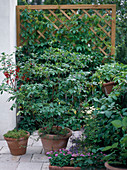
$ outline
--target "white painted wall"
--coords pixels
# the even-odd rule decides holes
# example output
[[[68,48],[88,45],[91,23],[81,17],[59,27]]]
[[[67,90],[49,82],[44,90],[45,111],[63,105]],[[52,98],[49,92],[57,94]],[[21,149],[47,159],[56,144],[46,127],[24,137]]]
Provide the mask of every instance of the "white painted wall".
[[[16,10],[17,0],[0,0],[0,53],[5,52],[6,54],[10,54],[14,52],[15,51],[16,41]],[[13,129],[15,127],[16,123],[16,112],[15,110],[11,111],[10,108],[13,102],[7,102],[8,97],[9,99],[9,94],[7,93],[3,93],[5,94],[0,95],[0,139],[3,139],[3,134],[9,130]],[[0,72],[0,85],[4,76],[2,72]],[[15,56],[13,56],[14,60],[15,62]]]

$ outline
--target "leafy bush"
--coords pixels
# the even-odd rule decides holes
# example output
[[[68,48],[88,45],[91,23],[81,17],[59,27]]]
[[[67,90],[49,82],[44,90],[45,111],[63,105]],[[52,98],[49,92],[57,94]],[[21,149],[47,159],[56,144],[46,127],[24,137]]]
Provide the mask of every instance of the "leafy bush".
[[[50,48],[47,50],[45,50],[43,55],[38,56],[38,54],[33,55],[33,58],[29,59],[25,62],[18,62],[19,71],[18,76],[22,78],[18,82],[19,86],[18,103],[22,107],[23,111],[22,115],[23,119],[20,124],[22,127],[24,123],[27,127],[33,127],[32,123],[33,124],[37,124],[35,126],[39,127],[45,120],[49,121],[49,116],[54,118],[53,113],[59,116],[59,125],[65,125],[74,129],[80,128],[83,121],[82,104],[81,104],[90,94],[89,85],[90,77],[102,60],[103,56],[101,54],[93,53],[93,55],[86,55],[75,53],[71,53],[67,51],[59,49]],[[30,120],[34,120],[31,123]],[[60,119],[64,117],[64,119]]]
[[[113,144],[115,138],[116,141],[120,139],[119,138],[115,132],[115,127],[114,129],[111,123],[114,120],[119,118],[121,114],[123,115],[122,111],[119,109],[121,109],[119,105],[114,102],[113,104],[113,101],[115,101],[108,97],[106,101],[106,98],[104,98],[98,102],[102,103],[101,108],[96,109],[94,112],[94,116],[92,117],[91,115],[87,115],[85,121],[84,133],[87,137],[85,141],[89,146],[90,147],[94,146],[98,148],[99,147],[101,147]],[[104,104],[105,102],[105,106]]]
[[[93,74],[92,79],[93,82],[99,82],[97,83],[102,85],[102,83],[114,81],[117,83],[119,83],[121,85],[122,82],[126,82],[127,69],[127,65],[122,64],[122,63],[120,64],[116,62],[112,63],[109,63],[102,65],[99,67],[97,67],[97,69],[95,73]]]
[[[75,53],[71,53],[65,50],[59,49],[50,48],[45,50],[43,55],[35,54],[31,54],[31,58],[27,58],[25,61],[25,55],[20,53],[22,52],[18,48],[19,60],[22,56],[24,58],[22,61],[18,61],[16,67],[15,64],[11,70],[11,66],[7,67],[4,66],[5,60],[9,64],[4,54],[1,61],[3,63],[3,70],[7,72],[10,75],[10,71],[14,70],[12,77],[14,76],[17,84],[14,89],[12,87],[12,100],[16,99],[16,103],[11,109],[17,105],[19,112],[18,112],[22,117],[19,127],[29,131],[34,130],[42,126],[43,122],[47,122],[53,118],[54,118],[53,124],[56,125],[57,121],[56,117],[59,117],[59,125],[67,126],[73,129],[79,129],[83,123],[84,119],[84,113],[82,110],[84,109],[82,105],[83,101],[90,97],[91,93],[91,89],[90,78],[95,71],[97,66],[99,66],[102,61],[103,57],[102,55],[94,52],[90,55],[81,54]],[[10,87],[7,80],[11,78],[5,75],[5,80],[1,89],[5,90],[5,86]],[[49,121],[50,125],[52,123]]]
[[[127,164],[127,117],[123,117],[122,120],[115,120],[111,122],[115,128],[116,129],[117,137],[119,134],[121,138],[117,141],[114,139],[114,143],[110,146],[106,146],[103,150],[104,151],[109,151],[109,154],[105,156],[104,160],[109,161],[107,162],[113,165],[118,166],[125,168]],[[117,130],[120,129],[119,131]]]
[[[94,84],[96,84],[96,85],[93,92],[94,94],[92,100],[92,104],[95,108],[90,114],[86,114],[85,119],[85,121],[84,132],[87,137],[85,141],[85,142],[89,144],[90,147],[95,146],[98,148],[99,147],[97,146],[102,147],[110,145],[113,145],[114,141],[117,142],[122,138],[122,133],[120,133],[120,129],[117,130],[117,133],[115,133],[116,129],[112,126],[112,121],[123,118],[123,117],[127,115],[126,103],[127,85],[126,87],[127,82],[126,77],[127,70],[126,72],[126,67],[127,66],[116,63],[114,67],[114,64],[101,66],[97,70],[93,76],[94,78],[96,77],[97,79],[94,79]],[[118,83],[117,84],[114,88],[114,89],[106,98],[98,86],[101,78],[101,81],[106,79],[110,73],[111,77],[112,76],[112,72],[115,73],[116,77],[114,75],[113,80]],[[98,74],[102,72],[100,71],[104,72],[104,75]],[[111,74],[110,72],[110,65],[112,69],[112,70]],[[105,72],[108,68],[109,72]],[[95,76],[98,75],[97,77]]]

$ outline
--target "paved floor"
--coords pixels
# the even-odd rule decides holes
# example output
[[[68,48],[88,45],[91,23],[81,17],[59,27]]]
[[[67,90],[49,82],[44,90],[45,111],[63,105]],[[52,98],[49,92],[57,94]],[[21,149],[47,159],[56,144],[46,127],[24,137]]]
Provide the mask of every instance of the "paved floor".
[[[28,145],[26,154],[21,156],[13,156],[11,155],[6,142],[5,140],[0,140],[0,170],[49,170],[48,165],[49,167],[49,163],[47,155],[46,157],[43,150],[42,144],[40,138],[38,141],[38,136],[37,132],[34,132],[33,135],[31,135],[28,141]],[[81,132],[77,131],[78,132],[73,132],[74,137],[75,136],[78,136]],[[69,140],[67,148],[71,146],[71,142]]]

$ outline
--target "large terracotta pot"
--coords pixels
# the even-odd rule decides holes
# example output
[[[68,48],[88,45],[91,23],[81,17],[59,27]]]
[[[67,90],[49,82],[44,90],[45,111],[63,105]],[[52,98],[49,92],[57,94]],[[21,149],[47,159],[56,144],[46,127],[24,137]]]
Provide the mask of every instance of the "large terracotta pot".
[[[9,148],[12,155],[16,156],[20,155],[24,155],[26,152],[28,139],[30,135],[29,131],[28,133],[27,131],[27,136],[17,139],[4,137],[4,138],[7,142]]]
[[[106,169],[109,170],[127,170],[127,168],[117,168],[112,166],[107,163],[109,162],[106,162],[105,165]]]
[[[81,168],[79,167],[61,167],[53,166],[49,165],[49,170],[81,170]]]
[[[112,88],[117,84],[114,82],[109,82],[107,83],[103,83],[102,89],[106,96],[107,96],[112,92]]]
[[[65,128],[68,132],[66,136],[60,135],[55,135],[47,134],[43,135],[43,133],[39,133],[39,135],[41,138],[42,143],[44,150],[45,154],[46,153],[50,151],[58,151],[59,149],[66,148],[68,141],[69,137],[72,135],[72,131],[68,128]],[[57,127],[60,129],[61,129],[61,127]]]

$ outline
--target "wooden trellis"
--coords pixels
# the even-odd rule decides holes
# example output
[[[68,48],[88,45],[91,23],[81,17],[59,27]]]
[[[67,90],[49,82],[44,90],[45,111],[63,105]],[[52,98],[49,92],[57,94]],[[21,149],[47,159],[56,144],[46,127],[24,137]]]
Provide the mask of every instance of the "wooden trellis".
[[[60,15],[66,19],[64,20],[71,20],[72,17],[78,13],[81,16],[78,18],[82,19],[83,16],[86,15],[89,17],[93,16],[91,15],[96,15],[100,18],[100,22],[98,25],[99,28],[104,32],[104,36],[99,38],[102,44],[103,45],[97,46],[96,45],[95,41],[94,44],[93,50],[94,49],[97,47],[104,55],[108,55],[109,54],[114,55],[115,53],[115,27],[116,9],[116,5],[107,4],[105,5],[58,5],[41,5],[21,6],[17,6],[16,11],[17,9],[17,46],[24,45],[22,44],[27,43],[28,39],[24,39],[24,37],[22,37],[21,30],[22,29],[24,29],[25,32],[25,28],[23,26],[21,18],[22,11],[27,8],[31,10],[37,10],[48,11],[46,15],[43,15],[45,19],[49,21],[53,24],[54,28],[58,30],[62,28],[63,24],[63,20],[57,15],[58,11],[62,14]],[[32,34],[36,31],[36,32],[38,35],[36,40],[34,40],[38,43],[40,43],[40,38],[42,38],[46,40],[46,38],[45,34],[48,29],[49,28],[45,28],[45,29],[42,33],[40,30],[33,30]],[[104,43],[105,40],[110,42],[111,46],[111,50],[108,51],[107,48],[108,49],[107,45],[105,44]],[[97,36],[97,33],[95,29],[94,31],[94,27],[90,27],[89,29]],[[112,19],[109,20],[108,21],[106,16],[111,16]],[[105,22],[102,26],[101,22],[101,20],[102,18]],[[26,22],[30,22],[29,20]],[[69,15],[68,13],[69,10]],[[57,10],[57,14],[56,12]]]

